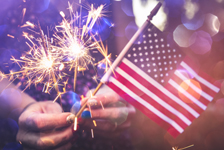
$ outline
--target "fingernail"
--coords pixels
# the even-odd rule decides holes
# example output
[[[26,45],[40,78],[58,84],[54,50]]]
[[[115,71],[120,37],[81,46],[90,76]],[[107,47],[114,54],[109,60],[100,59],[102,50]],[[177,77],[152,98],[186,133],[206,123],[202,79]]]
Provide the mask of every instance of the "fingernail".
[[[76,115],[72,114],[70,115],[66,118],[66,122],[69,124],[73,123],[75,118],[75,116]]]
[[[81,115],[81,118],[85,118],[86,119],[91,118],[91,114],[89,110],[84,110]]]
[[[98,103],[97,100],[93,99],[89,99],[87,103],[88,103],[89,106],[97,106]]]

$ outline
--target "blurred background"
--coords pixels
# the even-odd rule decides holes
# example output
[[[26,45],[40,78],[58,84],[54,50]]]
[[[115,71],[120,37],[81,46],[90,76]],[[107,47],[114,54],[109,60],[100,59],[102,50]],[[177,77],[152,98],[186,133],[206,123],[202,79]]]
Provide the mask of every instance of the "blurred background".
[[[130,130],[132,134],[130,138],[133,149],[172,149],[172,146],[184,147],[193,144],[195,146],[188,149],[200,150],[204,149],[213,150],[223,149],[224,145],[223,141],[224,137],[224,99],[222,98],[224,93],[224,0],[160,0],[163,5],[156,16],[153,18],[152,23],[168,36],[166,37],[192,58],[197,61],[198,65],[207,73],[222,83],[222,89],[217,97],[203,114],[181,135],[175,140],[154,123],[138,112],[134,121],[133,126]],[[0,0],[0,70],[8,74],[10,70],[16,70],[20,67],[10,61],[11,55],[18,59],[28,48],[25,43],[26,39],[21,35],[24,29],[20,27],[27,21],[37,24],[39,22],[42,29],[46,32],[61,22],[62,18],[59,12],[62,11],[67,15],[69,14],[68,7],[68,0],[4,0]],[[119,53],[130,39],[137,29],[143,24],[150,12],[158,2],[157,0],[69,0],[69,2],[78,10],[78,4],[94,4],[95,7],[105,3],[106,17],[100,21],[99,25],[93,28],[101,37],[104,44],[108,45],[108,53],[112,53],[113,61]],[[7,117],[0,120],[0,148],[6,150],[16,145],[15,138],[18,128],[17,123]],[[86,90],[93,88],[96,84],[89,84],[94,81],[89,81],[84,85],[89,85]],[[90,76],[87,80],[93,80]],[[209,113],[215,109],[215,113]],[[83,10],[83,14],[88,13]],[[206,117],[206,121],[202,120]],[[43,99],[41,96],[39,99]]]

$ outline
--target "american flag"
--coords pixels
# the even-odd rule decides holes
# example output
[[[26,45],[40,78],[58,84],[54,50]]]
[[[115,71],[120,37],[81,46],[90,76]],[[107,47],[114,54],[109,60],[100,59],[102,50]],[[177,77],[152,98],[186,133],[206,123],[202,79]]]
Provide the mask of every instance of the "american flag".
[[[155,27],[151,25],[143,34],[141,34],[136,42],[131,48],[121,62],[118,67],[116,67],[114,75],[110,77],[107,85],[135,107],[141,111],[147,116],[169,132],[174,137],[176,137],[183,132],[185,128],[191,124],[193,120],[200,116],[201,113],[206,109],[208,104],[212,101],[216,93],[218,93],[220,89],[220,84],[199,69],[196,64],[181,51],[177,48],[171,48],[170,44],[167,41],[167,36]]]

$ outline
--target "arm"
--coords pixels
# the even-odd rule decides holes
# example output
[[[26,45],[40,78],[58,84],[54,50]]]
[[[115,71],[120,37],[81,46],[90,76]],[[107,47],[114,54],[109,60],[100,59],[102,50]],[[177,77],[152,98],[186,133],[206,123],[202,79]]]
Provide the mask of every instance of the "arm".
[[[3,79],[0,83],[0,105],[0,116],[5,117],[10,117],[15,120],[16,120],[17,122],[18,118],[24,109],[25,108],[29,105],[37,101],[34,100],[34,99],[25,93],[21,92],[21,90],[17,89],[15,85],[10,83],[7,79]]]

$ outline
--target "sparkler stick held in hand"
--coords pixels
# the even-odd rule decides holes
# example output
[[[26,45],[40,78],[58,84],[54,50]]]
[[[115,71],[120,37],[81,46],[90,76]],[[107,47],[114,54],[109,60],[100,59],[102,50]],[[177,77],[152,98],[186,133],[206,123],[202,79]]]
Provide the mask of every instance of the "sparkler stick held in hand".
[[[159,2],[156,6],[151,12],[144,24],[143,24],[141,28],[138,29],[136,33],[135,33],[131,39],[124,48],[113,63],[110,68],[105,74],[102,78],[100,82],[95,90],[92,94],[92,96],[94,96],[103,84],[106,83],[113,72],[114,69],[116,68],[123,58],[133,44],[138,38],[141,33],[146,29],[146,27],[150,26],[151,24],[150,20],[155,16],[159,9],[162,5],[163,4]],[[67,120],[71,121],[72,120],[79,117],[85,108],[87,104],[88,100],[87,100],[77,114],[71,118],[70,116],[69,120],[67,117]]]

